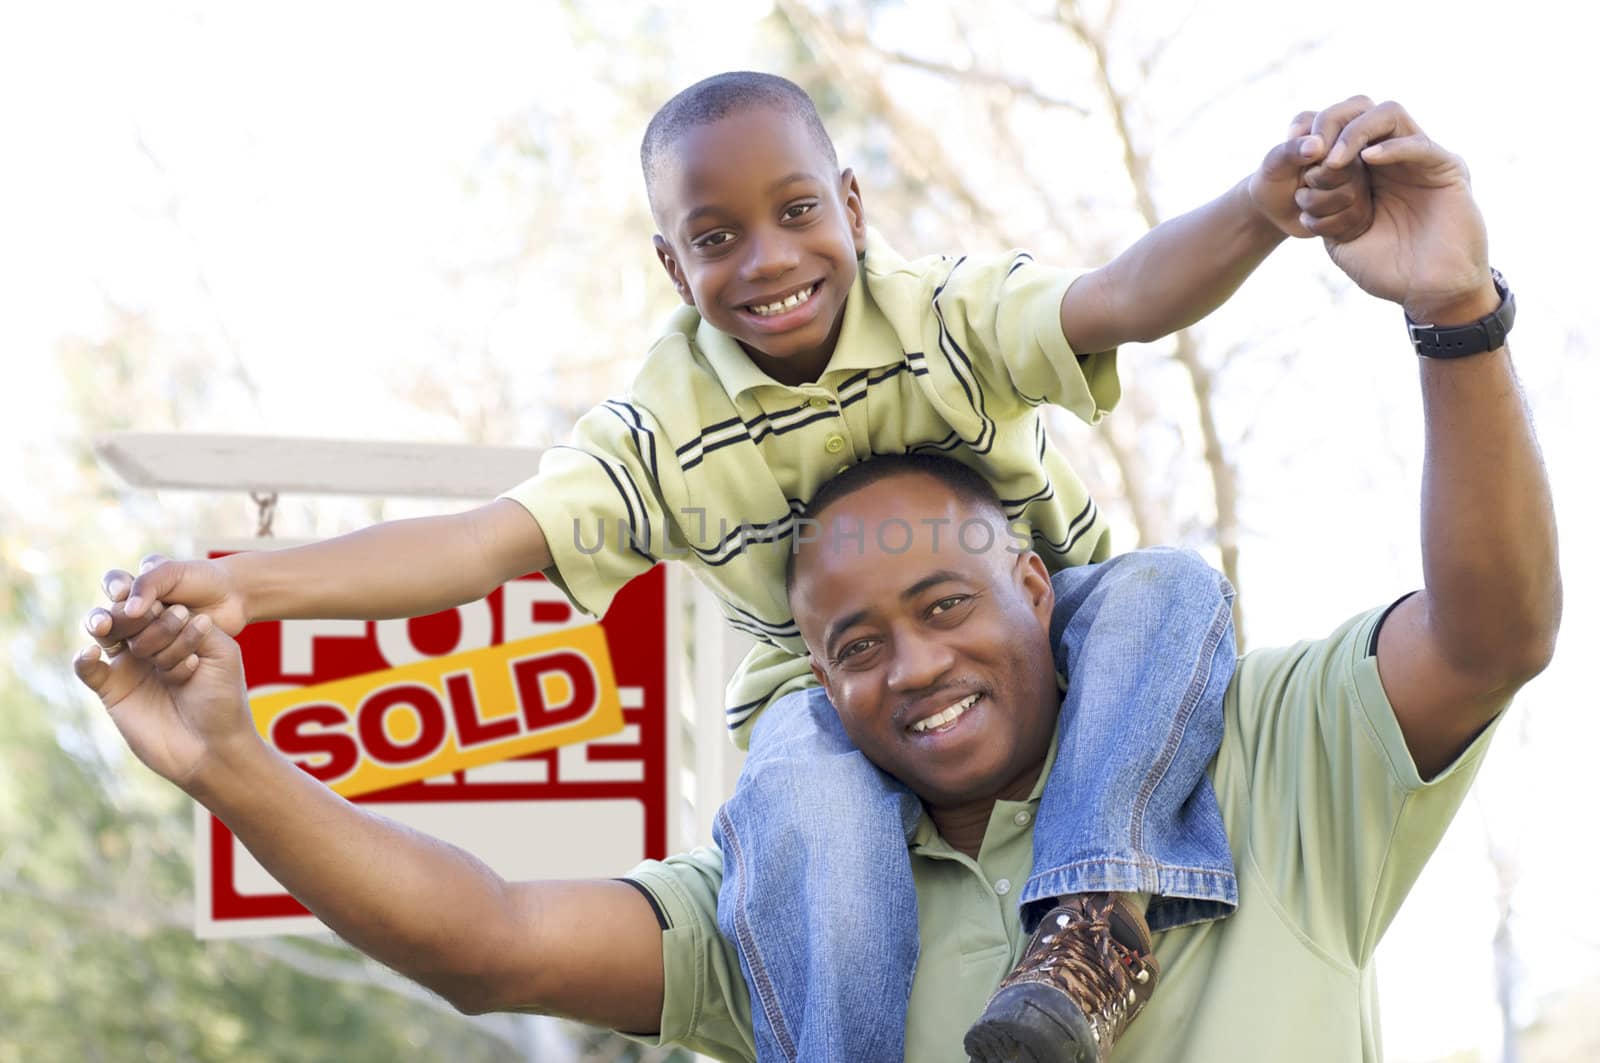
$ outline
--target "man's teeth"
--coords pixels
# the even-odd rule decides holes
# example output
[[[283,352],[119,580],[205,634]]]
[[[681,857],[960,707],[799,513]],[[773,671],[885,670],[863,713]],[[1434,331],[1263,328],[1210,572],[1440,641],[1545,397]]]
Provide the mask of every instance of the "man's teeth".
[[[980,695],[975,693],[950,706],[938,713],[920,720],[910,726],[910,730],[915,733],[920,733],[943,726],[961,716],[978,700]]]
[[[751,304],[751,311],[760,316],[771,316],[793,308],[807,301],[814,293],[817,286],[813,286],[793,294],[782,300],[768,304],[760,305]]]

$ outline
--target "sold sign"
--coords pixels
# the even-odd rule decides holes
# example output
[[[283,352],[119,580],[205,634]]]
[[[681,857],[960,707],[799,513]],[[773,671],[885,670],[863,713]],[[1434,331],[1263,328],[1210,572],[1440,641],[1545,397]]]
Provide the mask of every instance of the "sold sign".
[[[668,811],[677,806],[675,773],[668,770],[672,712],[669,662],[678,643],[670,619],[678,610],[660,567],[631,580],[599,623],[575,610],[558,586],[535,573],[509,581],[476,601],[421,617],[375,621],[299,619],[250,624],[238,638],[255,725],[264,739],[289,760],[356,804],[470,852],[506,879],[603,877],[647,858],[662,859],[671,851]],[[196,805],[196,933],[207,938],[319,932],[324,929],[211,813]]]
[[[256,728],[275,749],[343,796],[351,797],[618,732],[625,726],[604,633],[597,624],[564,632],[438,657],[347,679],[256,696],[249,701]]]

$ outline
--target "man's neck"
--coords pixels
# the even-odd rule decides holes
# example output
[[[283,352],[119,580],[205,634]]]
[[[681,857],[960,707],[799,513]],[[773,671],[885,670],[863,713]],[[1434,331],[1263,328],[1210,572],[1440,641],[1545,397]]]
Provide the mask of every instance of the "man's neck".
[[[939,806],[924,802],[936,829],[949,846],[976,860],[996,801],[1027,801],[1031,795],[1044,765],[1042,761],[1032,765],[994,795],[967,803]]]

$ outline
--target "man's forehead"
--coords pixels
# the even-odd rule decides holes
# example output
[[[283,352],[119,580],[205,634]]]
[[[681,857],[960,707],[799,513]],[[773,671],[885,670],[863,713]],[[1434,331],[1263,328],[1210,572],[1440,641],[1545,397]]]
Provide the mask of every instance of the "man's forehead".
[[[849,506],[855,495],[830,508],[814,526],[802,529],[793,587],[796,607],[825,614],[862,607],[884,607],[945,582],[985,583],[995,578],[995,556],[1006,546],[1005,531],[994,514],[965,503],[938,484],[938,493],[919,494],[914,503],[890,510],[887,490],[877,499],[862,499],[863,505]]]

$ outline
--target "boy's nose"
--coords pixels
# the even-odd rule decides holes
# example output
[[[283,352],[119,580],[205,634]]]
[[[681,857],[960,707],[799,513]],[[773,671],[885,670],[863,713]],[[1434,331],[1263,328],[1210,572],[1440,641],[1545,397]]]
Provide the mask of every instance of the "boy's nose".
[[[776,279],[798,267],[800,257],[792,242],[777,234],[763,238],[758,237],[749,241],[745,267],[745,278],[755,281],[762,281]]]

